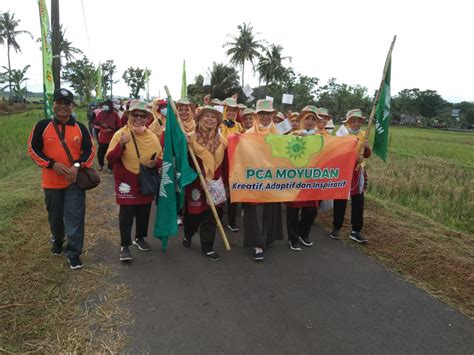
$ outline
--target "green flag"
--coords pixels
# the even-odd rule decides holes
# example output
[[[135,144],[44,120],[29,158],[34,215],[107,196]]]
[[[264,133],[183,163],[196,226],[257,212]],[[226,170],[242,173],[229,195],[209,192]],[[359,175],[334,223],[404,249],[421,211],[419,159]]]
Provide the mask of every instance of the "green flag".
[[[100,61],[97,69],[97,73],[96,92],[96,101],[98,101],[98,102],[103,100],[102,87],[102,71]]]
[[[375,119],[376,117],[375,128],[375,133],[373,149],[374,153],[378,155],[383,160],[386,162],[387,156],[389,132],[391,98],[390,91],[391,67],[391,58],[389,58],[390,62],[388,63],[388,67],[383,86],[376,106]]]
[[[53,115],[52,107],[54,88],[54,84],[52,70],[52,58],[51,33],[49,23],[49,18],[45,0],[38,0],[39,9],[41,26],[43,69],[43,89],[44,109],[45,117],[50,119]]]
[[[171,105],[171,97],[168,97],[168,101],[166,127],[164,141],[164,147],[162,169],[162,174],[159,197],[157,200],[157,205],[154,232],[154,236],[162,241],[162,250],[166,251],[169,236],[177,235],[177,211],[183,207],[184,203],[184,190],[185,186],[193,182],[197,176],[196,172],[189,166],[187,144],[186,138],[178,123]]]
[[[183,60],[183,64],[182,79],[181,95],[181,99],[187,98],[187,92],[186,75],[185,60]]]

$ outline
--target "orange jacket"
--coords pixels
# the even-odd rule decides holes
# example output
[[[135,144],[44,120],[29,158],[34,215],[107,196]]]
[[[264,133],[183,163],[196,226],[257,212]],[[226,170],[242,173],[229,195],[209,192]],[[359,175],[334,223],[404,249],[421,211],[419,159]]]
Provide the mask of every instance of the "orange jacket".
[[[37,165],[43,168],[42,175],[42,187],[50,189],[61,189],[66,188],[71,184],[67,182],[66,176],[57,173],[52,167],[55,162],[59,162],[71,168],[72,164],[68,158],[54,127],[54,123],[57,124],[60,132],[65,132],[65,141],[75,162],[79,162],[82,167],[91,167],[95,154],[95,149],[90,135],[86,126],[71,117],[67,123],[63,124],[55,118],[42,120],[36,123],[29,137],[28,144],[29,155]]]

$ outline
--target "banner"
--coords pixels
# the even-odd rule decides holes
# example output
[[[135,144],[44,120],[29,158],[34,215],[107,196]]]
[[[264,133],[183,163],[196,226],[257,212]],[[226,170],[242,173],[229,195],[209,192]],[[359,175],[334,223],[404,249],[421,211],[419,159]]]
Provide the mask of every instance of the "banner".
[[[99,63],[96,73],[96,100],[97,102],[101,102],[103,100],[102,87],[102,70],[100,62]]]
[[[301,201],[341,199],[347,199],[349,195],[352,176],[357,156],[357,138],[352,136],[348,137],[340,137],[316,135],[303,137],[290,135],[273,135],[242,134],[229,136],[228,141],[229,174],[231,198],[232,202],[251,202],[255,203],[270,202]]]
[[[181,99],[183,99],[187,98],[187,86],[186,73],[185,60],[183,60],[182,78],[181,93]]]
[[[45,118],[51,118],[53,115],[52,106],[54,90],[54,84],[52,70],[52,58],[51,33],[49,23],[49,18],[45,0],[39,0],[38,2],[41,26],[42,53],[43,71],[43,92],[44,108]]]
[[[383,86],[376,107],[375,116],[376,120],[375,125],[375,130],[373,152],[386,162],[387,156],[389,133],[390,114],[391,98],[390,91],[391,69],[391,63],[389,63]]]

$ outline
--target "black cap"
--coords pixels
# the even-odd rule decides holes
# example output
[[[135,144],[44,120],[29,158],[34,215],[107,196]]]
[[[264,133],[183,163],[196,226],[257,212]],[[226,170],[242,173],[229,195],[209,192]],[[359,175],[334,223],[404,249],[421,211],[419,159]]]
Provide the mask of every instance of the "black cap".
[[[53,100],[54,101],[62,99],[68,101],[69,103],[73,103],[73,93],[66,89],[61,88],[56,90],[55,89]]]

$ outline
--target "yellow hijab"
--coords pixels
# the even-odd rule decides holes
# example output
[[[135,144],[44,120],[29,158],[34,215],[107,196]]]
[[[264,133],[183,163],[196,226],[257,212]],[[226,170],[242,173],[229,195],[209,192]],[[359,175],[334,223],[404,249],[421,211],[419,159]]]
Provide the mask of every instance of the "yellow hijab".
[[[140,155],[140,159],[139,160],[132,138],[125,146],[124,152],[121,157],[121,160],[127,170],[135,174],[139,174],[139,164],[150,160],[153,154],[156,154],[156,158],[162,158],[162,149],[156,134],[149,129],[145,129],[144,133],[140,135],[134,133],[134,135]],[[132,135],[132,122],[129,120],[128,124],[115,133],[109,145],[107,154],[114,149],[119,142],[122,134]]]
[[[225,150],[227,146],[227,140],[223,136],[219,134],[218,138],[219,140],[219,144],[214,153],[211,153],[204,147],[197,142],[197,137],[195,132],[190,133],[192,134],[188,134],[190,141],[191,146],[195,154],[202,160],[204,167],[204,174],[207,180],[212,180],[215,172],[222,162],[224,158]]]
[[[220,127],[221,131],[221,133],[225,139],[226,138],[231,134],[244,132],[244,130],[241,124],[235,120],[231,120],[235,123],[233,127],[227,127],[223,122]],[[224,120],[228,120],[227,115],[227,106],[224,106],[224,110],[223,114]]]
[[[272,134],[279,134],[279,133],[274,124],[273,121],[266,127],[260,127],[260,121],[258,117],[258,114],[255,114],[254,122],[253,123],[253,127],[246,131],[245,133],[261,134],[262,135],[271,133]]]

